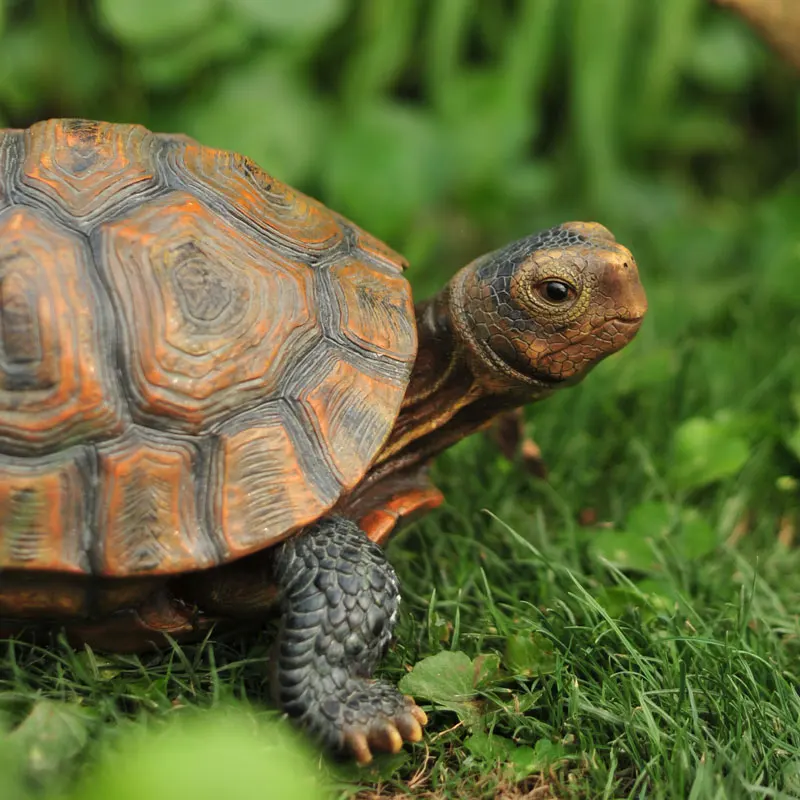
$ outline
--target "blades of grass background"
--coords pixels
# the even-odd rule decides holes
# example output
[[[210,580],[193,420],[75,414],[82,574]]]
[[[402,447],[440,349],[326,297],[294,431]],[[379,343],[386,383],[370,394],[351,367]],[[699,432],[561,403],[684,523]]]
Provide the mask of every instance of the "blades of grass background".
[[[541,94],[548,74],[552,74],[553,62],[553,51],[556,39],[554,31],[558,6],[557,0],[523,0],[518,13],[507,30],[502,62],[499,69],[502,77],[502,89],[512,100],[525,104],[533,113],[541,107]]]
[[[681,76],[681,68],[690,45],[696,34],[700,0],[673,0],[653,4],[652,18],[648,20],[651,31],[651,37],[639,76],[638,85],[625,117],[633,132],[640,138],[649,139],[657,136],[663,125],[669,124],[670,114],[675,112],[672,105]]]
[[[605,209],[613,198],[613,190],[620,172],[621,127],[623,68],[631,62],[633,43],[633,20],[638,3],[634,0],[575,0],[572,6],[571,45],[572,123],[583,180],[595,206]]]
[[[362,0],[357,6],[359,37],[359,47],[350,58],[342,79],[342,94],[347,105],[362,105],[391,86],[401,70],[408,64],[413,43],[412,39],[419,13],[418,3],[413,0],[383,0],[379,3],[369,0]]]
[[[471,0],[441,0],[429,6],[425,79],[426,86],[434,105],[441,107],[446,104],[450,87],[458,75],[460,56],[468,30],[472,5]]]

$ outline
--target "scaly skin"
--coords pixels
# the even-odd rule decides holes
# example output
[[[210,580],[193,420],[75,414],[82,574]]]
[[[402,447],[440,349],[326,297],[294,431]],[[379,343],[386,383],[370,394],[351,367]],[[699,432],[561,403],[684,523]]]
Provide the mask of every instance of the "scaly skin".
[[[281,545],[277,556],[275,574],[281,590],[281,629],[276,647],[273,691],[278,703],[290,716],[331,750],[352,753],[361,764],[371,760],[373,750],[397,752],[405,741],[419,741],[427,716],[414,702],[388,683],[369,679],[388,646],[397,617],[400,596],[397,578],[382,549],[367,538],[355,523],[340,517],[327,517]]]

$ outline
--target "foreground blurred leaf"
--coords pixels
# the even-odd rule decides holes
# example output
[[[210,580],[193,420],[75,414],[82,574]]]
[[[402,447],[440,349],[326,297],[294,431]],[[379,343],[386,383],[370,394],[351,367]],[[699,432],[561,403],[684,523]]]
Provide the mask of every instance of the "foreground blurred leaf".
[[[74,706],[50,700],[40,700],[34,706],[23,722],[6,737],[6,743],[15,749],[26,778],[32,785],[43,786],[71,771],[76,756],[82,752],[88,741],[89,735],[87,727],[88,717]]]
[[[155,730],[123,737],[95,769],[91,770],[71,797],[76,800],[213,800],[228,797],[238,800],[263,800],[266,796],[285,800],[313,800],[324,797],[314,760],[300,743],[295,733],[281,723],[260,721],[245,710],[226,709],[174,718],[166,725]]]
[[[143,46],[172,39],[197,31],[210,22],[217,8],[217,0],[98,0],[98,11],[107,28],[123,43],[136,47]]]

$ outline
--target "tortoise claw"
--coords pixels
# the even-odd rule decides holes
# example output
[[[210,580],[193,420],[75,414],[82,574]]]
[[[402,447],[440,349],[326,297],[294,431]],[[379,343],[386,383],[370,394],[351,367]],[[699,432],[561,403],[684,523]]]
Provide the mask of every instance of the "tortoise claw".
[[[351,753],[360,765],[367,765],[372,759],[375,752],[397,753],[402,749],[404,742],[419,742],[423,735],[422,727],[427,721],[427,716],[412,700],[397,693],[392,700],[395,708],[388,713],[386,709],[381,710],[379,705],[364,707],[358,717],[345,727],[343,739],[343,749]],[[385,701],[387,687],[383,686],[381,692]]]
[[[372,759],[372,755],[366,735],[360,731],[352,731],[345,734],[344,740],[346,749],[351,752],[359,764],[364,765],[370,763]]]

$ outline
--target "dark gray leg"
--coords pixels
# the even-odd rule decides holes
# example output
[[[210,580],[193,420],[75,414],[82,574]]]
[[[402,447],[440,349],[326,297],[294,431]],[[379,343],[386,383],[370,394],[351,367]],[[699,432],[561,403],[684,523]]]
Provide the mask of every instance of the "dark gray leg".
[[[373,750],[398,751],[404,741],[418,741],[422,734],[421,727],[427,720],[422,710],[390,684],[369,678],[388,647],[398,612],[399,590],[397,579],[381,548],[369,540],[354,522],[338,517],[328,517],[281,544],[276,561],[276,577],[282,592],[282,619],[277,648],[273,690],[280,707],[334,751],[350,751],[362,764],[371,760]]]

